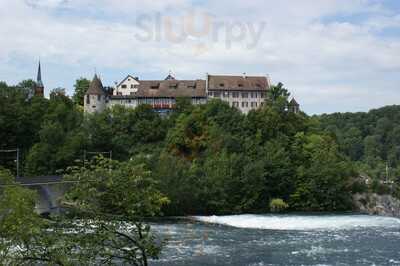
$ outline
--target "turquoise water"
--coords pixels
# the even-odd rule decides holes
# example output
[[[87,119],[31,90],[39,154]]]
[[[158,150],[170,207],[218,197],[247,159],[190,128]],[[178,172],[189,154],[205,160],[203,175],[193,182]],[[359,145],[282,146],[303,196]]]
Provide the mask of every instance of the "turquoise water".
[[[283,215],[279,216],[267,215],[239,215],[241,216],[207,217],[196,217],[196,221],[192,222],[166,223],[153,225],[153,229],[161,236],[168,239],[168,244],[164,249],[160,260],[151,262],[151,265],[189,265],[197,266],[210,265],[246,265],[253,266],[276,265],[400,265],[400,219],[359,215]]]

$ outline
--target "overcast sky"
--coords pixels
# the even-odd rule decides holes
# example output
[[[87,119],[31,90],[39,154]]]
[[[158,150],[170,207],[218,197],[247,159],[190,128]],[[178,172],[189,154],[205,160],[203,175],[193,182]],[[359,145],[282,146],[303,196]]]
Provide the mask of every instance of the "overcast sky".
[[[385,105],[400,104],[400,0],[225,0],[151,0],[0,0],[0,79],[12,84],[36,76],[37,61],[41,58],[43,79],[47,92],[54,87],[63,87],[72,95],[74,81],[81,76],[91,79],[96,69],[101,76],[105,85],[112,85],[129,74],[145,79],[163,79],[171,70],[178,79],[190,79],[205,78],[205,74],[230,74],[269,75],[273,83],[282,82],[302,105],[303,109],[310,114],[352,111],[365,111]]]

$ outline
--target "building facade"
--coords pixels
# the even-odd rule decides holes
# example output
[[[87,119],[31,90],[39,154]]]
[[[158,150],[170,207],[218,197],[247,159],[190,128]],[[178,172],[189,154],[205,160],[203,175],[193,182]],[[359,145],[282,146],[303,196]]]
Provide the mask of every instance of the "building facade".
[[[139,81],[138,77],[133,77],[130,75],[127,76],[127,77],[118,84],[116,86],[113,92],[113,96],[129,96],[133,95],[138,91]]]
[[[86,113],[90,113],[101,112],[109,107],[120,105],[130,108],[135,108],[142,104],[147,104],[152,106],[154,110],[160,113],[166,113],[174,109],[176,105],[176,99],[180,97],[190,98],[194,105],[207,103],[209,99],[219,99],[238,109],[243,113],[247,114],[249,111],[257,109],[264,105],[271,83],[267,77],[257,76],[249,76],[207,75],[205,80],[200,79],[196,80],[176,80],[171,74],[163,80],[140,80],[139,78],[129,75],[118,84],[115,87],[111,92],[105,90],[99,77],[96,74],[85,96],[84,109]],[[297,105],[293,109],[300,108]],[[295,100],[291,102],[298,104]]]
[[[269,81],[266,77],[256,76],[237,76],[207,75],[207,97],[210,99],[220,99],[229,103],[230,106],[238,108],[243,113],[247,114],[249,111],[257,109],[264,105],[265,99],[267,96],[268,91],[271,85]]]

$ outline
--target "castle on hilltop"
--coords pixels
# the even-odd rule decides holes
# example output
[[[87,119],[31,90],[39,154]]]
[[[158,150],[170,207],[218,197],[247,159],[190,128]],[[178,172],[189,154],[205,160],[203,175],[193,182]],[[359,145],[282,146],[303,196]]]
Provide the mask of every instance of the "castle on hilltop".
[[[180,97],[190,98],[193,105],[206,104],[209,99],[220,99],[229,103],[230,106],[238,108],[241,112],[246,114],[250,111],[262,107],[265,103],[265,99],[271,87],[271,82],[267,77],[259,76],[248,76],[244,74],[240,76],[220,75],[207,75],[205,80],[178,80],[170,74],[163,80],[141,80],[137,77],[129,75],[112,89],[105,89],[98,75],[96,74],[90,84],[89,88],[84,97],[84,111],[87,113],[101,112],[107,108],[117,105],[121,105],[131,108],[135,108],[142,104],[146,104],[150,105],[158,112],[163,113],[167,113],[175,108],[176,104],[176,99]],[[289,110],[296,113],[300,111],[300,105],[293,99],[288,106]]]

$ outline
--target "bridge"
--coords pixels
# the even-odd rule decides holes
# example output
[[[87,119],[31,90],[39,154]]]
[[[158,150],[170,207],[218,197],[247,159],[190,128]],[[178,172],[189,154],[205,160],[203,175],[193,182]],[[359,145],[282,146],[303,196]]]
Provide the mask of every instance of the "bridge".
[[[41,176],[37,177],[17,177],[16,182],[22,186],[27,187],[31,189],[36,191],[39,197],[35,207],[35,211],[40,214],[47,214],[56,213],[60,212],[61,207],[59,201],[66,192],[72,182],[64,181],[62,176]]]

